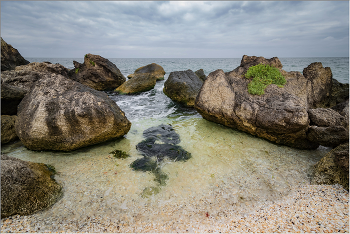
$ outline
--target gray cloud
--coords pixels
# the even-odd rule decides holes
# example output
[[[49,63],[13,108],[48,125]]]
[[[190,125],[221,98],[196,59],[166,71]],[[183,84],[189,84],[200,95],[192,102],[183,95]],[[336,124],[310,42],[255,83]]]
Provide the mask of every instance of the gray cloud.
[[[99,54],[107,58],[146,57],[239,57],[245,54],[269,57],[275,56],[288,57],[349,56],[349,1],[338,2],[330,1],[288,2],[284,1],[272,2],[258,2],[254,1],[242,2],[233,1],[211,2],[186,1],[154,2],[135,1],[83,2],[63,2],[47,1],[25,2],[5,2],[1,1],[1,36],[10,44],[17,48],[24,57],[81,57],[87,53]]]

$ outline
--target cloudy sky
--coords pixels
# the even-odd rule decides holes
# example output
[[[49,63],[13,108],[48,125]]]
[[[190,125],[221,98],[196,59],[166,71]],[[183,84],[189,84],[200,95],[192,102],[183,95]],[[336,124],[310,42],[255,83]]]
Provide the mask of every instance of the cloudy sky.
[[[41,1],[31,2],[1,1],[1,35],[6,42],[17,48],[23,57],[70,58],[81,58],[87,53],[98,54],[107,58],[241,58],[243,54],[270,57],[349,57],[349,1],[344,1],[269,1],[265,2],[255,1],[242,2],[238,1],[188,1],[184,2],[176,1],[165,2],[157,1],[153,2],[145,1],[81,1],[73,2]]]

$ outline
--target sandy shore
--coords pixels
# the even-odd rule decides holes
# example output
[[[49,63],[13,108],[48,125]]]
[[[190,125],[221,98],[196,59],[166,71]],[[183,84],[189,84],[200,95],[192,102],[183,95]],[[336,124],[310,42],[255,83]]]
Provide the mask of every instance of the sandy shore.
[[[118,218],[98,216],[94,217],[86,217],[75,220],[67,220],[62,218],[40,219],[37,215],[25,216],[15,216],[7,218],[1,220],[1,233],[20,232],[91,232],[97,233],[104,232],[114,233],[121,232],[179,232],[183,233],[190,232],[313,232],[322,233],[349,232],[349,193],[338,185],[307,185],[297,187],[288,195],[277,201],[256,205],[253,210],[244,215],[238,214],[236,212],[225,207],[217,207],[217,202],[213,208],[202,200],[197,201],[194,205],[192,200],[188,203],[183,205],[168,203],[159,208],[155,214],[147,221],[133,217]],[[158,208],[150,207],[149,209],[155,210]]]

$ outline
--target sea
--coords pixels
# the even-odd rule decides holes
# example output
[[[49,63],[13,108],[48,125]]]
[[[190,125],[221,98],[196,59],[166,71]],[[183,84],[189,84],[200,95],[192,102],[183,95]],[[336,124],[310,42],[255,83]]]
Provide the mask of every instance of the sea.
[[[313,166],[332,149],[320,146],[317,150],[300,150],[272,143],[231,128],[205,120],[195,109],[184,107],[174,102],[163,93],[164,83],[172,71],[196,70],[203,69],[206,75],[220,68],[225,72],[231,71],[240,65],[241,58],[107,58],[117,66],[125,77],[140,67],[152,63],[156,63],[163,67],[166,73],[164,81],[158,81],[153,90],[133,95],[121,95],[111,92],[106,92],[125,113],[132,125],[130,130],[124,137],[70,152],[40,151],[30,151],[19,141],[2,146],[1,152],[20,159],[53,165],[58,173],[54,177],[63,187],[63,197],[51,207],[34,215],[43,220],[80,219],[84,216],[112,216],[118,218],[129,217],[132,222],[134,216],[147,220],[159,219],[158,211],[165,204],[189,205],[189,201],[205,201],[206,206],[212,207],[212,216],[220,215],[221,210],[228,207],[243,215],[261,203],[281,199],[298,186],[309,185]],[[170,125],[180,137],[178,145],[191,154],[191,158],[185,161],[164,160],[159,166],[162,173],[168,175],[165,183],[161,185],[155,181],[155,173],[133,170],[130,166],[133,162],[143,157],[136,147],[144,138],[143,131],[163,124]],[[321,62],[324,67],[330,67],[334,78],[342,83],[349,83],[349,58],[321,57],[319,58],[280,58],[284,70],[302,72],[305,67],[314,62]],[[60,64],[70,69],[73,69],[73,60],[83,63],[83,58],[25,58],[31,62],[40,62],[47,61]],[[130,157],[124,159],[114,158],[111,151],[120,150],[126,152]]]

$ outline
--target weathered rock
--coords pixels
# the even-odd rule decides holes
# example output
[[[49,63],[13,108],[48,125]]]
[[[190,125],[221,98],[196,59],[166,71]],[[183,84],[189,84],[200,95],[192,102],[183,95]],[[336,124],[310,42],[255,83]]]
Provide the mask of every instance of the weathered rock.
[[[198,69],[200,70],[195,71],[195,74],[204,82],[207,78],[205,74],[203,69]]]
[[[24,98],[18,107],[18,118],[16,124],[16,133],[24,145],[31,150],[57,150],[68,151],[98,143],[125,135],[129,130],[131,126],[124,113],[104,92],[97,91],[79,83],[66,78],[60,75],[53,74],[50,78],[42,79],[35,83],[31,90]]]
[[[315,107],[330,108],[344,102],[349,99],[349,84],[345,83],[341,83],[334,79],[332,79],[332,87],[331,92],[328,98],[327,98],[322,102],[318,105]]]
[[[68,78],[68,69],[63,66],[59,64],[53,64],[49,62],[43,62],[41,63],[36,62],[16,67],[14,71],[8,71],[2,72],[1,77],[2,82],[10,85],[18,87],[28,92],[33,84],[40,79],[44,79],[51,76],[51,74],[58,74]]]
[[[15,140],[18,139],[15,129],[15,123],[17,116],[15,115],[1,115],[1,144],[5,144]]]
[[[317,143],[321,145],[331,147],[335,147],[343,143],[348,142],[349,138],[348,120],[343,116],[334,110],[329,108],[318,108],[316,109],[309,109],[308,112],[310,120],[310,127],[308,132],[307,137],[310,141]]]
[[[266,59],[254,56],[250,57],[245,55],[242,59],[241,65],[231,72],[225,73],[220,69],[209,74],[198,95],[195,104],[195,108],[205,119],[247,132],[253,135],[264,138],[273,142],[303,149],[315,149],[319,145],[307,140],[307,131],[309,127],[309,120],[307,110],[316,103],[320,102],[323,97],[330,91],[331,87],[327,85],[332,78],[329,67],[325,69],[317,63],[309,65],[304,71],[307,77],[305,77],[299,72],[287,72],[281,69],[282,65],[278,58]],[[273,84],[267,87],[263,96],[248,94],[247,87],[250,80],[243,77],[250,66],[258,65],[258,63],[267,64],[279,68],[287,82],[282,89]]]
[[[29,64],[29,61],[25,60],[18,51],[18,50],[14,48],[10,45],[5,42],[1,36],[1,71],[12,70],[14,70],[16,66],[22,65]]]
[[[168,78],[164,84],[163,93],[174,101],[182,104],[189,107],[194,107],[195,101],[198,94],[204,82],[191,70],[184,71],[179,71],[171,72]]]
[[[349,143],[347,143],[340,145],[332,150],[325,156],[315,165],[311,182],[313,184],[338,184],[343,185],[344,189],[349,190]]]
[[[51,206],[59,199],[62,193],[62,187],[52,178],[54,174],[45,164],[28,162],[5,155],[1,155],[1,219],[15,214],[24,215],[28,215]]]
[[[343,126],[344,124],[345,118],[337,112],[335,110],[328,108],[318,108],[314,109],[309,109],[308,112],[310,120],[310,125],[313,125],[321,127],[338,126]]]
[[[10,85],[6,83],[2,83],[1,86],[1,114],[4,115],[16,115],[17,113],[17,107],[27,92],[27,91],[22,88]]]
[[[130,79],[134,77],[138,74],[148,74],[152,77],[156,78],[157,82],[159,80],[163,80],[164,78],[165,73],[166,73],[163,68],[159,65],[155,63],[153,63],[145,66],[141,67],[137,69],[136,69],[134,73],[127,76]]]
[[[347,100],[332,107],[331,109],[335,110],[336,111],[345,118],[344,121],[346,124],[347,129],[349,126],[349,99],[347,99]]]
[[[115,91],[120,93],[121,94],[132,94],[140,92],[144,92],[153,89],[156,84],[156,77],[152,76],[148,73],[143,73],[145,74],[140,73],[142,74],[136,74],[132,79],[128,80],[118,87]]]
[[[83,64],[73,61],[75,68],[69,71],[69,77],[78,82],[97,90],[112,90],[118,87],[127,80],[117,67],[117,66],[108,60],[98,55],[86,54],[84,58],[84,62]]]

